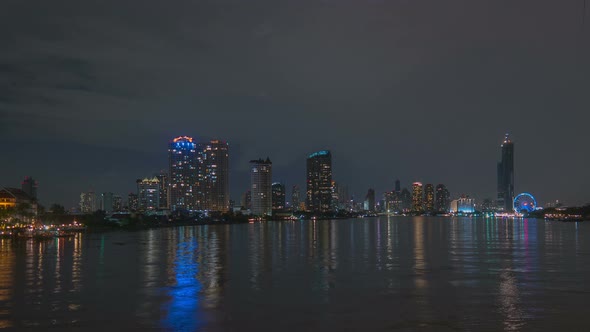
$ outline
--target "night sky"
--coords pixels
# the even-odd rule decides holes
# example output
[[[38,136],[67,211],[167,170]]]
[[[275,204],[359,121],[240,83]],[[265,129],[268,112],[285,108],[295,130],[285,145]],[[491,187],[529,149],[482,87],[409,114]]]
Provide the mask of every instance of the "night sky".
[[[465,193],[481,199],[496,196],[496,166],[504,133],[510,132],[515,143],[516,192],[531,191],[541,203],[557,199],[573,204],[590,203],[590,156],[588,152],[590,109],[590,26],[582,26],[583,1],[527,0],[376,0],[152,1],[57,1],[3,0],[0,5],[0,138],[2,142],[0,185],[17,187],[26,174],[40,181],[40,199],[45,206],[57,201],[69,207],[77,204],[80,191],[127,193],[135,190],[135,181],[167,167],[167,142],[175,136],[190,135],[200,140],[218,138],[231,142],[231,197],[239,203],[240,195],[249,185],[248,160],[270,156],[276,181],[304,186],[306,154],[321,149],[332,149],[334,179],[348,187],[360,200],[371,186],[380,194],[393,188],[396,177],[407,187],[414,181],[447,184],[453,196]]]

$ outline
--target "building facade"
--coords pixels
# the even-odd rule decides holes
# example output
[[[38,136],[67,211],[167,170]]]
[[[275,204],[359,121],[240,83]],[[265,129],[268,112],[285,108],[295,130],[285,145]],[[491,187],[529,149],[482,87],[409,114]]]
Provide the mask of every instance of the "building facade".
[[[218,140],[211,140],[210,142],[199,144],[201,156],[199,165],[201,169],[200,174],[199,185],[203,198],[202,210],[217,211],[225,212],[229,210],[230,193],[229,190],[229,143]]]
[[[322,150],[309,155],[307,159],[307,209],[312,212],[327,212],[331,210],[332,194],[332,163],[331,152],[327,150]]]
[[[291,201],[291,205],[292,211],[299,211],[300,207],[300,201],[301,203],[300,196],[300,190],[298,186],[297,185],[293,185],[295,186],[292,186]]]
[[[514,144],[510,139],[507,133],[501,146],[501,160],[497,165],[497,203],[499,211],[511,212],[514,198]]]
[[[438,184],[436,188],[436,201],[435,208],[437,212],[449,212],[450,208],[450,194],[448,190],[444,184]]]
[[[434,186],[431,184],[426,184],[424,187],[424,208],[425,212],[429,213],[433,213],[435,210],[435,199]]]
[[[367,211],[371,212],[375,212],[375,207],[376,209],[375,202],[375,190],[371,188],[369,188],[367,193],[365,197],[364,206],[364,210]]]
[[[110,214],[115,211],[114,210],[114,194],[111,192],[106,192],[101,194],[101,203],[100,201],[101,206],[100,209],[105,212],[105,213]]]
[[[418,182],[414,182],[412,188],[412,212],[416,213],[420,213],[424,212],[423,205],[423,187],[422,183]]]
[[[275,211],[280,211],[285,209],[286,207],[286,202],[285,187],[282,183],[278,182],[274,182],[271,187],[272,195],[272,210]]]
[[[200,195],[198,185],[198,180],[199,176],[198,172],[199,158],[197,151],[197,145],[193,142],[193,138],[186,136],[174,138],[169,144],[169,167],[170,185],[169,189],[170,201],[170,210],[196,210],[200,208]]]
[[[158,210],[160,206],[160,202],[161,184],[157,176],[152,178],[139,179],[136,181],[137,187],[137,193],[138,205],[137,209],[141,211],[151,211]]]
[[[266,160],[260,159],[250,161],[251,167],[250,175],[251,175],[251,213],[259,216],[272,215],[272,163],[268,157]]]
[[[80,194],[80,201],[79,205],[80,209],[80,212],[85,213],[92,213],[96,211],[97,209],[97,203],[96,196],[95,192],[91,191],[89,192],[84,192]]]

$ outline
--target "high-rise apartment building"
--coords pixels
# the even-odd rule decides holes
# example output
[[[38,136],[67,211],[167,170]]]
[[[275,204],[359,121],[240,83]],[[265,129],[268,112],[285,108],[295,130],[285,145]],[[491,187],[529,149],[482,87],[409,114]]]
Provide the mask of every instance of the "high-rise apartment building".
[[[158,179],[159,183],[159,209],[164,210],[169,208],[169,199],[170,201],[169,192],[169,177],[167,172],[163,170],[155,176]]]
[[[115,212],[119,212],[123,211],[123,200],[121,196],[119,195],[114,195],[113,198],[113,211]]]
[[[300,207],[300,190],[298,186],[296,185],[295,184],[292,188],[291,201],[291,206],[293,211],[299,211]]]
[[[418,213],[422,213],[424,211],[423,208],[423,187],[422,183],[418,182],[414,182],[412,188],[412,212]]]
[[[88,192],[81,193],[79,207],[80,205],[80,211],[83,213],[92,213],[96,211],[97,209],[96,194],[92,191]]]
[[[174,138],[169,144],[169,177],[170,184],[169,188],[170,202],[170,210],[196,210],[200,208],[198,181],[199,176],[198,172],[199,160],[196,143],[193,142],[193,138],[186,136]]]
[[[138,195],[134,193],[129,193],[128,196],[128,201],[127,206],[128,210],[133,212],[138,210],[139,208],[139,202]]]
[[[199,165],[201,169],[199,182],[203,200],[202,209],[212,211],[219,211],[224,212],[229,210],[230,193],[229,190],[229,143],[218,140],[212,140],[209,142],[199,144],[201,156]]]
[[[510,139],[507,133],[501,146],[501,160],[497,166],[497,202],[499,211],[511,212],[514,198],[514,144]]]
[[[426,184],[424,187],[424,208],[427,213],[433,213],[435,210],[435,201],[434,186],[431,184]]]
[[[32,177],[28,176],[26,176],[23,181],[21,185],[21,188],[23,192],[24,192],[34,200],[38,199],[37,198],[37,194],[38,184]]]
[[[160,195],[161,191],[160,182],[158,177],[154,177],[150,179],[149,178],[139,179],[136,181],[137,189],[138,209],[142,211],[151,211],[159,209],[160,205]]]
[[[250,161],[251,167],[251,210],[252,214],[260,216],[268,215],[272,215],[272,163],[268,157],[266,160],[260,159]]]
[[[326,212],[331,210],[332,194],[332,168],[331,155],[330,151],[322,150],[309,155],[307,159],[307,210],[314,212]]]
[[[244,209],[250,210],[251,208],[251,192],[252,191],[248,190],[246,192],[242,194],[241,203],[241,207]]]
[[[438,184],[436,188],[436,195],[435,202],[436,200],[435,209],[438,212],[449,212],[450,208],[450,194],[448,190],[444,184]]]
[[[100,203],[101,205],[100,209],[105,212],[105,213],[110,214],[114,211],[114,194],[111,192],[106,192],[101,194],[101,199]]]
[[[375,212],[375,190],[371,188],[368,191],[366,196],[365,197],[364,206],[364,210],[371,212]]]
[[[401,191],[401,183],[399,179],[398,178],[395,182],[395,191],[396,193],[400,193]]]
[[[280,211],[285,209],[286,202],[285,187],[282,183],[278,182],[274,182],[271,187],[272,195],[272,210],[276,211]]]

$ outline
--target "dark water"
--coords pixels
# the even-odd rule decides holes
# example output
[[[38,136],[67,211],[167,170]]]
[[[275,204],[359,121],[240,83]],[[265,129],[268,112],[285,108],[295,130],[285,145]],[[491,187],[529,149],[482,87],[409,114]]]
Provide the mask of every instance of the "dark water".
[[[396,217],[329,221],[275,222],[240,225],[201,226],[82,235],[43,242],[0,240],[0,327],[72,329],[104,331],[138,329],[190,331],[367,331],[581,331],[590,329],[590,223],[562,223],[531,220],[499,220]]]

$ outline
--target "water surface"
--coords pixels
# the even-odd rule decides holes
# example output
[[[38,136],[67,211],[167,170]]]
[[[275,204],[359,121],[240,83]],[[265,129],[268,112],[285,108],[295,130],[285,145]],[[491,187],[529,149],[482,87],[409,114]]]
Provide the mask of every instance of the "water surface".
[[[383,217],[377,218],[341,220],[278,222],[232,225],[198,226],[80,235],[48,241],[0,240],[0,327],[48,329],[113,330],[146,329],[169,331],[359,331],[527,331],[586,330],[590,322],[590,287],[587,283],[590,273],[590,223],[561,223],[530,219],[504,220],[487,219]]]

